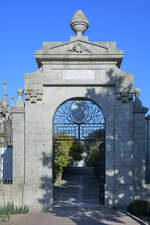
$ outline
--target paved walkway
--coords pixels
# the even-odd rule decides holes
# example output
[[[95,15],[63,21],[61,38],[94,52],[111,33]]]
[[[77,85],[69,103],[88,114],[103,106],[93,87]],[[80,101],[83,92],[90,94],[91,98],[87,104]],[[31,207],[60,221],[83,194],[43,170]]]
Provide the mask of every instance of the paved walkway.
[[[131,225],[144,224],[135,220],[126,214],[120,211],[113,210],[99,205],[99,191],[98,187],[97,178],[92,175],[88,176],[79,174],[81,175],[66,176],[62,183],[55,185],[55,189],[54,193],[55,199],[55,208],[51,211],[46,213],[42,212],[38,212],[30,213],[26,215],[19,215],[15,217],[10,219],[10,223],[7,225]],[[0,225],[5,225],[1,223],[0,223]]]
[[[52,212],[44,213],[45,212],[35,213],[29,214],[25,216],[15,224],[18,225],[131,225],[144,224],[139,222],[138,222],[129,216],[122,212],[105,208],[102,208],[98,210],[81,210],[83,209],[73,210],[56,210]]]
[[[78,174],[80,175],[70,175],[66,176],[62,179],[60,183],[56,183],[54,187],[54,201],[55,205],[64,203],[68,205],[68,203],[71,205],[84,203],[82,204],[88,203],[92,203],[96,204],[97,202],[99,205],[99,185],[97,176],[93,175],[82,175]]]

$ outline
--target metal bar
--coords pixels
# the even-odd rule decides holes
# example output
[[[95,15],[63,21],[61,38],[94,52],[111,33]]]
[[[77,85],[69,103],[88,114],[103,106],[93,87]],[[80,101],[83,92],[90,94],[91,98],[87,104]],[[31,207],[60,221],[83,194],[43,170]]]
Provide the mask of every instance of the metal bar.
[[[85,123],[81,122],[77,123],[75,122],[71,122],[73,123],[69,122],[67,123],[53,123],[53,125],[75,125],[82,124],[80,125],[84,124],[93,125],[98,125],[102,124],[105,125],[105,123],[89,123],[83,122]]]

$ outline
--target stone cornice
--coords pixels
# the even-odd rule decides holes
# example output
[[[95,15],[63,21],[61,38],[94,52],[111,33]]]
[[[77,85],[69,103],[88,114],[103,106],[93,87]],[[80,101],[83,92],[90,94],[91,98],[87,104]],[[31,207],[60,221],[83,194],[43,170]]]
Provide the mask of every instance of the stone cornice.
[[[148,112],[148,108],[147,107],[139,106],[134,105],[134,113],[144,113],[144,114]]]
[[[134,107],[133,110],[134,108],[134,113],[144,113],[144,114],[148,112],[148,108],[143,106],[142,105],[141,100],[140,102],[139,98],[137,98],[134,103]]]
[[[116,95],[116,99],[122,102],[123,103],[129,102],[128,101],[133,99],[133,93],[131,92],[117,92]]]
[[[16,107],[12,108],[11,112],[12,114],[19,113],[25,113],[25,109],[24,106],[22,107]]]
[[[63,63],[67,62],[69,65],[69,62],[88,62],[92,64],[92,63],[94,64],[96,62],[112,62],[119,67],[120,67],[123,57],[123,55],[121,54],[100,54],[96,54],[88,55],[90,54],[78,55],[74,54],[70,55],[64,54],[63,55],[59,54],[58,55],[54,54],[36,54],[35,56],[39,67],[40,67],[46,62],[63,62]]]
[[[93,63],[96,62],[115,62],[113,63],[119,67],[120,67],[124,54],[122,50],[120,50],[116,49],[116,43],[114,42],[93,42],[83,41],[83,37],[80,41],[80,39],[74,41],[68,42],[54,42],[56,43],[50,42],[44,42],[43,45],[43,49],[35,51],[35,57],[40,68],[43,64],[43,63],[47,61],[51,62],[55,62],[59,61],[64,63],[65,62],[77,62],[79,61],[84,63],[85,62]]]

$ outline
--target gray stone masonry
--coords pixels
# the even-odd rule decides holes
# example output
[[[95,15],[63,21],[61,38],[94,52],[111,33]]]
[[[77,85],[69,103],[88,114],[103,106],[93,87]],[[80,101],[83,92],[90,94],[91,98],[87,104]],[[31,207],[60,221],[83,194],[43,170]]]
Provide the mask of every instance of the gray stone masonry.
[[[25,159],[24,148],[24,131],[25,133],[24,126],[25,123],[24,118],[24,104],[22,100],[23,89],[18,89],[18,92],[19,98],[13,111],[13,184],[23,184],[24,182],[24,163]]]
[[[147,165],[146,172],[146,180],[149,185],[150,183],[150,116],[147,116],[145,123],[146,121],[146,158],[145,160]]]
[[[126,73],[120,70],[120,66],[124,55],[122,50],[117,50],[115,42],[92,42],[88,41],[88,37],[82,35],[89,26],[88,21],[83,13],[79,10],[75,15],[71,21],[71,26],[77,35],[70,38],[70,42],[44,42],[42,49],[35,51],[35,56],[39,69],[32,73],[25,73],[25,105],[21,100],[22,90],[18,90],[19,99],[14,109],[13,120],[13,184],[4,190],[3,186],[0,186],[1,191],[4,196],[0,195],[0,203],[7,203],[9,194],[13,197],[11,199],[16,205],[25,204],[36,210],[47,209],[53,206],[53,122],[54,115],[60,105],[70,99],[76,99],[81,98],[90,100],[98,105],[102,111],[106,122],[105,153],[105,186],[104,190],[105,206],[114,207],[124,207],[133,200],[139,198],[146,198],[150,200],[149,186],[145,182],[145,165],[146,141],[147,130],[146,128],[145,115],[147,108],[143,107],[139,99],[139,93],[134,91],[134,74]],[[136,96],[135,101],[133,97],[134,92]]]

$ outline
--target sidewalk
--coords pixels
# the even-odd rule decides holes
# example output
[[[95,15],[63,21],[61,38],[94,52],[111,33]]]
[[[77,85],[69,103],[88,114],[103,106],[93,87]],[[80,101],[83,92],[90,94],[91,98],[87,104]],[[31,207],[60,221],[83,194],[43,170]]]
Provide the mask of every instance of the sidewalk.
[[[105,208],[99,208],[101,209],[93,210],[74,209],[62,210],[55,210],[51,212],[46,213],[42,212],[36,213],[32,213],[25,216],[20,220],[15,223],[17,225],[131,225],[144,224],[137,221],[133,219],[129,216],[122,212]]]

